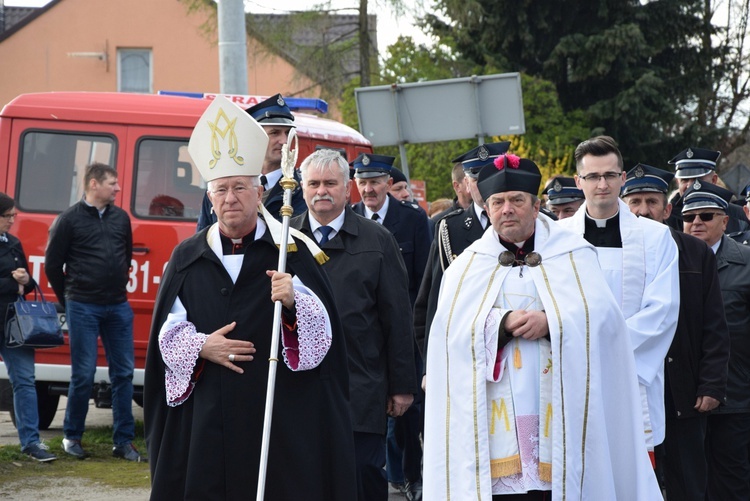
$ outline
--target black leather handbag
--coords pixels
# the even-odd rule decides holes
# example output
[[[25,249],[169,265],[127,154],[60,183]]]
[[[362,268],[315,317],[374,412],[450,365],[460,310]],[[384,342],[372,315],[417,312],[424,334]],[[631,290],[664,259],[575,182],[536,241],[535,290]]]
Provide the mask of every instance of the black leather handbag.
[[[20,347],[43,348],[56,347],[65,344],[60,321],[53,303],[46,302],[40,289],[37,285],[35,288],[34,301],[26,301],[20,294],[18,300],[13,303],[8,303],[5,326],[6,346],[12,348]]]

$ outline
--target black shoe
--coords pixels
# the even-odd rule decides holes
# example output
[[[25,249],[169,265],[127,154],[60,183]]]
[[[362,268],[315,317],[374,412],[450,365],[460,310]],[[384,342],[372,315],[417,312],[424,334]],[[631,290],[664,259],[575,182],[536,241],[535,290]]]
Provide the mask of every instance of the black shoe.
[[[399,492],[401,495],[405,495],[407,491],[406,490],[406,486],[404,483],[390,482],[390,487]]]
[[[411,482],[407,481],[406,486],[406,499],[409,501],[422,501],[422,483],[420,479],[419,481]]]
[[[63,448],[66,453],[75,457],[79,459],[84,459],[90,456],[89,455],[81,446],[81,441],[77,439],[70,439],[64,438],[62,442]]]
[[[22,450],[23,453],[28,455],[32,458],[40,462],[47,462],[56,460],[58,457],[49,451],[49,447],[45,444],[41,442],[37,442],[28,446]]]
[[[130,443],[129,443],[113,447],[113,456],[116,457],[135,462],[148,462],[147,459],[142,457],[135,447]]]

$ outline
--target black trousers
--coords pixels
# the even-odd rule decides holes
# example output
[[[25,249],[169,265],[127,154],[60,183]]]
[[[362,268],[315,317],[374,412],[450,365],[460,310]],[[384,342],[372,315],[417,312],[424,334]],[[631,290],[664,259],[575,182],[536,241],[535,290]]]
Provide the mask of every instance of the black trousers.
[[[685,419],[666,418],[666,435],[663,444],[656,448],[657,465],[664,477],[664,486],[669,500],[693,501],[704,501],[706,493],[707,473],[706,451],[704,446],[706,434],[707,416],[698,416]]]
[[[388,501],[388,486],[385,471],[385,436],[381,434],[354,432],[354,437],[357,481],[358,501]]]
[[[706,499],[710,501],[746,501],[750,499],[750,413],[727,413],[708,415],[707,439],[708,463],[708,486]]]

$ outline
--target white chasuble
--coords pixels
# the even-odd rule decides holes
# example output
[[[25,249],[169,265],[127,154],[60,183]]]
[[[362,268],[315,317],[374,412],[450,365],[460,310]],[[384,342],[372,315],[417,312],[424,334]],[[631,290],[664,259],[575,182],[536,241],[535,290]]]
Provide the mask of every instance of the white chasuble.
[[[534,250],[542,256],[542,263],[535,267],[522,266],[524,278],[530,277],[547,318],[550,338],[548,352],[521,349],[520,362],[544,373],[544,355],[549,355],[549,411],[541,410],[545,383],[533,390],[534,398],[512,399],[513,423],[508,412],[508,427],[519,424],[518,416],[543,412],[544,422],[531,427],[536,432],[548,428],[552,499],[621,500],[658,500],[662,497],[643,442],[638,386],[633,358],[622,354],[631,352],[625,320],[598,267],[594,247],[540,213],[535,225]],[[491,422],[496,429],[505,427],[505,412],[500,412],[502,419],[491,419],[493,394],[487,388],[504,379],[502,371],[514,372],[515,348],[512,341],[500,354],[501,365],[496,368],[497,344],[487,335],[497,303],[511,274],[519,275],[519,268],[502,267],[497,260],[503,249],[494,230],[489,229],[446,269],[428,344],[424,448],[424,498],[433,501],[491,500],[497,477],[493,478],[493,456],[513,456],[511,441],[492,442]],[[511,385],[532,385],[535,379],[506,378]],[[518,447],[519,461],[523,456],[523,447]],[[539,441],[541,458],[544,441]]]
[[[626,204],[620,200],[619,221],[623,247],[619,249],[607,248],[597,248],[599,262],[609,286],[625,317],[634,358],[642,397],[645,441],[651,446],[660,444],[664,440],[665,428],[664,393],[664,360],[673,339],[679,314],[679,275],[677,247],[666,225],[632,214]],[[584,222],[586,207],[585,202],[574,216],[557,223],[562,226],[582,236],[584,232]]]

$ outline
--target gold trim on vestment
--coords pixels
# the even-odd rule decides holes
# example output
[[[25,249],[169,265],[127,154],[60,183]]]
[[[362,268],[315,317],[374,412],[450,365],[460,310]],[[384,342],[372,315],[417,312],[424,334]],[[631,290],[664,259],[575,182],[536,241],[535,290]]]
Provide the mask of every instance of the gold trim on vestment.
[[[480,455],[479,451],[480,447],[478,405],[478,399],[477,376],[472,377],[473,409],[473,413],[475,457],[475,478],[477,493],[481,492],[481,486]],[[501,265],[497,264],[491,275],[474,318],[471,323],[471,350],[473,374],[477,375],[477,355],[475,349],[476,337],[476,333],[475,329],[480,312],[483,311],[486,302],[497,272]],[[492,298],[493,305],[496,298]],[[484,321],[481,328],[484,329]],[[471,263],[467,266],[467,271]],[[482,405],[486,405],[486,400]],[[485,331],[482,330],[482,336]],[[481,355],[484,356],[484,350]]]
[[[512,475],[520,473],[522,470],[521,462],[519,453],[502,459],[494,459],[490,460],[491,477],[494,478],[506,477]]]
[[[563,380],[562,344],[563,338],[563,329],[561,316],[557,301],[554,295],[547,275],[545,266],[542,263],[539,267],[552,302],[559,330],[558,337],[558,351],[560,383],[560,394],[561,410],[560,408],[562,435],[562,446],[563,450],[562,457],[562,477],[561,500],[566,500],[566,469],[567,447],[566,438],[565,407]],[[542,463],[540,460],[540,479],[542,471],[541,468]],[[550,480],[551,478],[551,464],[550,466]],[[570,253],[571,258],[572,260],[572,253]]]
[[[448,347],[450,326],[454,312],[457,299],[469,268],[476,254],[472,254],[470,259],[462,274],[455,292],[447,322],[446,321],[445,342],[446,372],[446,401],[445,440],[446,444],[445,449],[445,461],[446,469],[445,473],[446,483],[446,500],[450,501],[450,383],[450,353]]]
[[[585,313],[586,341],[585,351],[586,359],[586,378],[584,406],[583,424],[581,444],[581,476],[580,485],[583,486],[585,477],[586,463],[586,444],[588,417],[590,401],[591,360],[590,359],[590,317],[588,304],[574,260],[572,252],[570,256],[571,265],[580,291]]]

